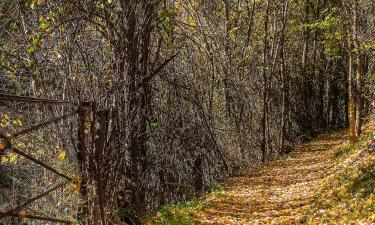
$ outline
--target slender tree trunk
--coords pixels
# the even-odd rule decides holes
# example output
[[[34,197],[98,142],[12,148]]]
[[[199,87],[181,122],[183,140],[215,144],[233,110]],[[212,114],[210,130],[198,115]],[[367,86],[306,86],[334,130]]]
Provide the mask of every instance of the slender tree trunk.
[[[355,121],[355,102],[354,94],[353,73],[353,60],[352,45],[352,41],[350,37],[350,35],[348,35],[348,102],[348,109],[349,129],[350,141],[352,144],[356,142]]]
[[[266,159],[267,155],[267,123],[268,105],[267,100],[268,102],[268,77],[267,73],[268,53],[268,33],[269,11],[269,0],[265,0],[266,8],[264,19],[264,38],[263,43],[264,41],[263,56],[263,67],[262,71],[263,81],[263,106],[262,127],[262,140],[261,144],[262,158],[262,162],[264,163],[268,160]]]
[[[285,150],[285,143],[287,119],[288,117],[287,113],[289,106],[288,95],[289,91],[288,82],[288,77],[286,69],[285,57],[285,33],[287,18],[288,5],[288,1],[284,1],[283,18],[283,24],[281,38],[281,61],[282,59],[281,71],[282,85],[281,83],[282,95],[282,112],[281,119],[282,117],[281,125],[282,129],[281,134],[281,151],[284,152]]]
[[[355,60],[356,66],[356,110],[355,131],[357,139],[361,134],[362,128],[362,120],[363,98],[363,78],[362,73],[363,69],[362,56],[361,47],[359,39],[358,18],[358,2],[354,0],[353,7],[353,32],[354,46],[356,50],[356,62]]]
[[[308,27],[304,32],[304,41],[302,57],[301,73],[302,81],[302,100],[303,98],[302,107],[302,113],[304,122],[303,125],[304,131],[306,132],[309,130],[310,126],[309,111],[309,107],[310,103],[308,98],[309,92],[309,78],[307,72],[307,63],[309,50],[309,46],[310,30]],[[305,23],[306,25],[309,21],[310,8],[309,7],[310,2],[309,0],[305,0],[304,24]]]
[[[128,42],[127,44],[128,58],[128,65],[127,74],[129,86],[128,87],[128,104],[129,121],[128,125],[129,129],[129,149],[131,162],[130,163],[130,167],[132,194],[132,201],[134,210],[136,214],[140,215],[141,211],[140,184],[139,164],[140,152],[141,143],[139,143],[140,128],[140,117],[142,112],[140,100],[136,90],[138,70],[138,62],[139,58],[137,34],[136,33],[137,22],[136,15],[135,6],[132,6],[128,13],[127,18],[129,25],[128,29],[124,30],[125,34],[124,34]],[[133,4],[137,4],[134,1]]]
[[[229,0],[224,0],[225,12],[225,51],[227,63],[224,67],[224,81],[223,79],[224,84],[225,100],[227,115],[230,116],[232,115],[232,97],[230,91],[230,81],[229,81],[231,74],[232,70],[231,41],[230,36],[230,32],[232,28],[231,20],[230,15],[231,17],[231,1]]]
[[[147,135],[147,122],[151,113],[151,86],[149,82],[145,82],[142,87],[141,99],[140,106],[140,119],[139,150],[139,158],[141,170],[143,173],[147,171],[148,163],[146,159],[147,155],[147,145],[146,143],[148,138]],[[152,29],[152,25],[154,14],[155,7],[155,3],[144,3],[143,7],[145,11],[144,16],[147,22],[144,26],[144,30],[142,40],[142,47],[141,66],[142,74],[140,74],[142,79],[144,79],[149,76],[150,46],[151,35]],[[143,208],[145,200],[144,190],[140,190],[140,207]]]

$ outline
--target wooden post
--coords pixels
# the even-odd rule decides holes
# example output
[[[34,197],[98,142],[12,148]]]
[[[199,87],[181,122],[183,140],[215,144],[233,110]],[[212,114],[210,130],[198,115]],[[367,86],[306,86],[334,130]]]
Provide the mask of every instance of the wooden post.
[[[95,138],[95,154],[96,168],[97,170],[95,174],[94,174],[97,185],[96,187],[98,202],[99,213],[100,217],[101,225],[106,225],[105,216],[105,188],[102,175],[102,166],[103,162],[102,160],[105,156],[105,143],[107,138],[109,117],[108,111],[99,111],[95,117],[97,120],[92,123],[99,123],[99,129],[95,129],[95,136],[98,138]]]
[[[87,169],[88,165],[87,160],[86,142],[85,127],[85,123],[87,115],[87,103],[81,103],[78,110],[78,141],[77,148],[78,150],[77,155],[77,159],[79,170],[80,179],[79,181],[80,193],[82,202],[80,203],[78,211],[77,220],[82,224],[90,224],[89,212],[88,201],[88,189],[87,191],[88,179]]]

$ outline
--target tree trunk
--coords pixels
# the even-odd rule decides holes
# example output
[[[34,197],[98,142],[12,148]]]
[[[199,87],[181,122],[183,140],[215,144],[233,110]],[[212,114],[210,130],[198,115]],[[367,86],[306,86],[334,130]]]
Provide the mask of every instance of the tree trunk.
[[[348,109],[349,129],[350,141],[353,145],[356,141],[355,122],[355,103],[354,94],[353,73],[353,63],[352,42],[350,36],[348,39],[348,102]]]
[[[353,7],[353,32],[354,46],[356,50],[356,62],[355,60],[356,66],[356,114],[355,127],[355,131],[357,139],[361,134],[362,128],[362,120],[363,98],[363,78],[362,73],[363,69],[362,56],[361,47],[359,39],[358,20],[358,2],[354,0]]]
[[[262,162],[266,164],[267,158],[266,160],[267,154],[267,125],[268,103],[267,104],[268,97],[268,77],[267,73],[268,53],[268,36],[269,4],[269,0],[266,0],[265,5],[266,3],[266,9],[264,19],[264,38],[263,43],[264,41],[263,56],[263,67],[262,71],[263,81],[263,106],[262,127],[262,140],[261,144],[262,158]]]
[[[309,108],[310,103],[309,100],[309,77],[307,71],[307,65],[309,49],[310,29],[307,27],[304,31],[304,42],[302,56],[301,74],[302,80],[302,111],[303,119],[304,123],[302,125],[304,132],[308,132],[310,129]],[[304,7],[305,5],[304,20],[305,25],[309,22],[310,6],[309,7],[310,2],[309,0],[305,0]]]
[[[281,83],[282,97],[282,112],[281,119],[282,117],[281,125],[282,129],[281,134],[281,145],[280,147],[283,154],[285,150],[285,148],[286,130],[289,106],[288,95],[289,91],[288,82],[288,75],[286,70],[285,55],[285,33],[287,18],[288,5],[288,1],[284,1],[283,18],[283,24],[281,38],[281,58],[282,62],[281,69],[281,79],[282,85]]]

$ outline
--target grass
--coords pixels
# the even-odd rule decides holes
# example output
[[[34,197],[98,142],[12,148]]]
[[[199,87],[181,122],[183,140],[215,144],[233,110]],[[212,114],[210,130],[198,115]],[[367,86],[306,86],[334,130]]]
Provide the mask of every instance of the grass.
[[[358,164],[353,165],[347,168],[340,174],[330,181],[326,188],[311,207],[305,220],[306,224],[362,224],[375,222],[375,153],[367,152],[360,156]],[[349,157],[362,148],[368,148],[373,138],[373,133],[371,132],[366,134],[353,146],[345,145],[336,152],[335,156],[338,160],[342,160],[343,157]]]
[[[352,193],[357,194],[359,193],[361,198],[367,198],[374,193],[375,193],[375,162],[373,162],[373,163],[366,167],[360,169],[359,173],[352,181],[350,186],[348,190]]]
[[[196,200],[192,200],[187,202],[176,205],[168,205],[164,206],[157,212],[156,216],[150,224],[153,225],[182,225],[180,224],[192,225],[196,224],[196,223],[193,217],[191,216],[192,212],[196,211],[202,208],[202,203],[200,203]]]
[[[342,158],[350,155],[355,151],[362,147],[366,146],[373,138],[373,134],[374,135],[372,132],[366,132],[368,133],[364,133],[354,145],[346,144],[344,144],[340,149],[339,148],[335,154],[335,158]]]
[[[193,216],[193,213],[202,210],[203,207],[210,207],[206,203],[201,201],[198,199],[193,199],[193,200],[178,204],[174,205],[166,205],[160,208],[152,218],[149,218],[150,222],[146,222],[146,224],[155,225],[193,225],[197,224]],[[211,191],[204,195],[202,199],[208,199],[211,197],[218,197],[224,195],[225,191],[221,185],[215,185],[211,190]]]
[[[335,153],[335,158],[341,158],[346,156],[349,155],[352,149],[349,145],[345,145],[336,152]]]
[[[309,224],[331,224],[335,223],[340,224],[356,224],[368,222],[375,222],[375,162],[359,169],[356,169],[343,173],[333,181],[328,191],[322,195],[320,197],[313,206],[310,212],[311,216],[305,221]]]

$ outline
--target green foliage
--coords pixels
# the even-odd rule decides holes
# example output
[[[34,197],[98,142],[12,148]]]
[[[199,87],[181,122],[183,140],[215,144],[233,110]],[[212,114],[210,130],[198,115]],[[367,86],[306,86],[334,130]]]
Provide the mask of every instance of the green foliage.
[[[118,207],[115,212],[117,216],[118,215],[119,217],[123,217],[127,215],[131,215],[132,213],[131,209],[128,208]]]
[[[169,36],[169,34],[174,28],[176,24],[176,17],[177,15],[174,9],[169,9],[167,10],[161,11],[159,15],[157,20],[155,22],[154,27],[156,28],[156,32],[158,36],[165,38]]]
[[[320,29],[323,33],[324,38],[323,42],[325,55],[329,58],[338,58],[340,55],[341,44],[343,39],[344,32],[343,31],[343,19],[339,16],[335,15],[338,9],[336,8],[335,8],[330,12],[328,14],[323,20],[316,23],[317,29]]]
[[[151,130],[159,128],[160,124],[158,119],[155,117],[151,117],[147,122],[147,127]]]
[[[197,224],[192,214],[201,210],[205,207],[209,207],[209,202],[206,202],[197,200],[193,200],[187,202],[175,205],[167,205],[162,207],[157,213],[153,221],[149,224],[154,225],[181,225],[179,224],[190,225]],[[205,196],[206,199],[212,198],[216,198],[221,197],[225,195],[225,191],[222,185],[218,184],[214,185],[210,192],[208,192]]]
[[[181,204],[175,205],[168,205],[164,206],[158,211],[157,215],[157,219],[150,223],[153,225],[179,225],[183,224],[186,225],[190,225],[197,224],[194,219],[191,215],[192,212],[197,211],[201,208],[202,208],[202,204],[201,204],[194,200]]]
[[[225,191],[222,185],[218,184],[214,186],[209,194],[209,196],[218,197],[223,196],[225,195]]]
[[[322,41],[324,48],[324,52],[327,57],[331,59],[340,58],[341,46],[343,41],[344,33],[344,20],[338,13],[340,9],[335,7],[336,8],[328,9],[322,12],[323,18],[308,24],[304,24],[296,27],[298,29],[305,29],[316,30],[322,32],[323,36],[323,41]]]
[[[351,149],[349,145],[345,145],[336,152],[335,153],[335,157],[338,158],[345,156],[347,156],[351,151]]]
[[[360,194],[361,199],[362,198],[368,198],[375,190],[375,162],[364,168],[361,168],[358,175],[352,180],[351,184],[348,189],[351,193],[356,194]],[[374,204],[371,205],[375,206]]]
[[[375,50],[375,41],[371,42],[369,42],[364,44],[364,49],[369,50]]]
[[[367,134],[363,134],[356,143],[352,146],[348,144],[344,145],[335,152],[335,157],[337,158],[341,158],[349,155],[353,153],[353,152],[366,145],[368,141],[371,141],[373,137],[371,133]]]
[[[29,54],[34,54],[37,48],[37,47],[41,41],[42,40],[42,36],[39,32],[35,34],[32,38],[32,42],[30,46],[27,50],[28,55]]]

